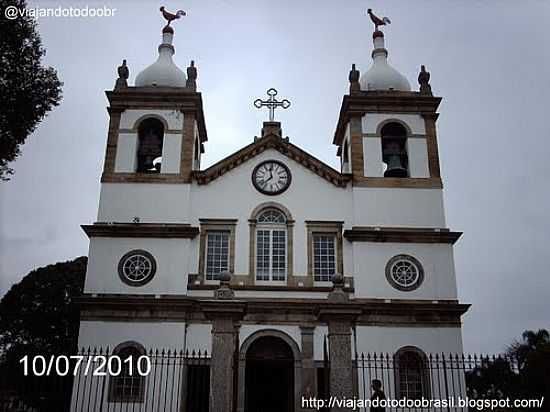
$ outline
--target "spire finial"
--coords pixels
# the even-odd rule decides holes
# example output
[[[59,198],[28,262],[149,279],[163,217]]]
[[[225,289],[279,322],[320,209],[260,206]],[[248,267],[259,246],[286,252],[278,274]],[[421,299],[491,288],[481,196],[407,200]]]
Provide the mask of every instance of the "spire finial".
[[[115,84],[115,89],[125,87],[129,86],[128,85],[127,81],[129,77],[129,70],[126,61],[127,60],[123,58],[122,65],[118,67],[117,71],[118,73],[118,77]]]
[[[378,26],[389,24],[391,23],[390,19],[388,17],[384,17],[380,18],[374,14],[370,8],[367,10],[367,14],[370,16],[371,20],[375,25],[375,32],[378,32]]]
[[[166,11],[164,6],[160,6],[160,10],[163,16],[167,21],[167,24],[163,30],[164,30],[170,27],[170,23],[174,20],[181,18],[182,16],[186,16],[186,12],[182,10],[175,11],[177,12],[175,13],[171,13],[167,11]]]
[[[353,94],[360,91],[360,82],[359,84],[360,75],[359,71],[356,69],[356,65],[352,63],[352,67],[349,73],[349,77],[350,86],[349,88],[350,94]]]
[[[418,76],[418,81],[420,85],[420,94],[427,95],[432,95],[432,92],[431,87],[429,83],[430,79],[430,73],[426,70],[425,65],[421,65],[421,70]]]

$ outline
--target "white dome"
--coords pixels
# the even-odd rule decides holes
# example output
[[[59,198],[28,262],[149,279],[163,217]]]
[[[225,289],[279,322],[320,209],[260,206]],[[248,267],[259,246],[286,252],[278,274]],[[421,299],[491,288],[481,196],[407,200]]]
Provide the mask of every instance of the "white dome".
[[[186,87],[186,76],[184,72],[174,64],[172,57],[175,52],[172,44],[173,32],[165,31],[163,34],[163,42],[159,47],[159,56],[157,61],[140,72],[136,77],[135,82],[135,86],[139,87],[148,86]]]
[[[379,90],[411,91],[411,87],[406,77],[400,73],[387,62],[387,51],[384,47],[384,40],[382,32],[375,32],[374,43],[375,48],[372,54],[373,59],[373,63],[369,70],[360,77],[360,89],[366,91]]]

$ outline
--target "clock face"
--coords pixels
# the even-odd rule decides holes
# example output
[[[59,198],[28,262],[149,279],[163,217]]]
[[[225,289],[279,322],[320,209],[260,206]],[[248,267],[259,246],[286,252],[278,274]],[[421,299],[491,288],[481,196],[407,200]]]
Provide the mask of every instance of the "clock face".
[[[262,193],[269,195],[276,195],[282,193],[289,187],[291,180],[291,173],[287,166],[281,162],[274,160],[269,160],[263,162],[256,166],[252,174],[252,182],[256,189]]]

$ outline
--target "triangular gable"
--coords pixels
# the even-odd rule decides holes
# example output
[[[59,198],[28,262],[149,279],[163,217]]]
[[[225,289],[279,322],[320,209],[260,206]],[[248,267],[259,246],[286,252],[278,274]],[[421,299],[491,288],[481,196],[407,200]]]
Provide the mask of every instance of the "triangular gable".
[[[286,140],[275,134],[269,134],[244,147],[236,152],[202,171],[197,171],[192,175],[198,184],[207,184],[243,163],[258,155],[268,149],[274,149],[305,167],[324,179],[339,187],[345,187],[351,179],[351,175],[343,174]]]

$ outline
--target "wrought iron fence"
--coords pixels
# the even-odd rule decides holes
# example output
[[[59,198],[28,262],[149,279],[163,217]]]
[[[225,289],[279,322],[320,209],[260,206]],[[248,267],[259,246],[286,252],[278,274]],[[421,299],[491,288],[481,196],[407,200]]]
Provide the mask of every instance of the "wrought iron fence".
[[[27,357],[25,361],[18,359],[0,364],[0,412],[158,412],[163,411],[186,412],[208,412],[210,383],[210,355],[205,352],[188,352],[169,350],[154,350],[146,351],[131,347],[124,350],[85,349],[72,356]],[[454,403],[416,407],[408,405],[386,406],[385,411],[402,410],[465,411],[476,409],[458,403],[460,399],[496,399],[504,397],[519,398],[532,398],[545,395],[539,388],[550,388],[550,383],[527,369],[532,368],[527,361],[508,356],[482,356],[458,354],[425,354],[414,348],[406,348],[394,354],[363,353],[355,355],[354,361],[356,394],[358,399],[369,399],[377,392],[389,400],[410,399],[447,400],[454,399]],[[322,367],[317,367],[318,398],[330,398],[330,361],[327,357]],[[358,407],[359,411],[369,411],[368,407]],[[538,383],[534,386],[531,379],[533,375]],[[530,387],[532,392],[525,392],[524,387]]]
[[[503,400],[495,410],[507,411],[520,410],[509,407],[500,408],[506,399],[531,399],[535,402],[544,400],[544,387],[550,383],[541,382],[535,387],[524,380],[527,364],[510,355],[500,355],[430,354],[424,354],[411,346],[394,354],[380,353],[366,353],[356,354],[354,364],[356,370],[358,399],[384,398],[393,401],[393,405],[385,403],[385,411],[397,410],[470,411],[476,410],[482,400]],[[541,405],[535,403],[521,410],[540,410]],[[368,406],[357,410],[368,411]]]
[[[78,354],[69,356],[30,356],[23,360],[18,359],[0,364],[0,412],[79,412],[90,411],[113,412],[164,411],[208,412],[210,376],[210,358],[208,352],[186,352],[174,350],[150,350],[146,352],[116,351],[89,348],[81,350]]]

